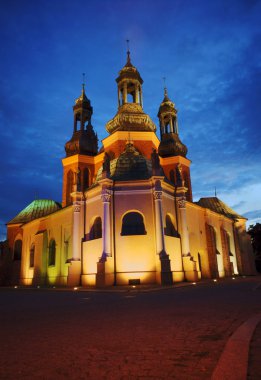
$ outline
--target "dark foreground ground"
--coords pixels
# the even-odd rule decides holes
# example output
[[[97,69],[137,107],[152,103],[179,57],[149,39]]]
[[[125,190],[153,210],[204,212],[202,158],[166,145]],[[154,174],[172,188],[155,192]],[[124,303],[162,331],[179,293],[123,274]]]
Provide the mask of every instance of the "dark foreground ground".
[[[261,277],[222,280],[221,281],[160,290],[144,291],[139,288],[118,289],[106,292],[29,289],[0,289],[0,379],[91,379],[95,380],[106,379],[180,379],[210,379],[213,371],[229,337],[244,321],[261,311]],[[260,350],[260,333],[254,342]],[[253,366],[258,366],[251,350]],[[248,379],[255,379],[255,375],[250,374]]]

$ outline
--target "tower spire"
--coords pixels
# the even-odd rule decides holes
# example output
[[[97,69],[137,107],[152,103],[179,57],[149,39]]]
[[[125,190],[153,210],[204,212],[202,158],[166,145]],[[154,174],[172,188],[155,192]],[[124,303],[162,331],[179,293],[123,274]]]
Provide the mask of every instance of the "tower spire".
[[[168,95],[166,84],[166,77],[165,76],[161,79],[163,79],[164,87],[164,100],[163,101],[169,100]]]
[[[126,39],[127,47],[127,64],[130,64],[131,62],[130,57],[129,42],[130,42],[129,39]]]
[[[85,90],[85,83],[86,85],[85,80],[85,73],[82,73],[82,91],[84,94]]]
[[[178,134],[177,111],[173,102],[169,99],[166,84],[164,90],[164,98],[159,108],[158,117],[159,117],[160,127],[161,141],[158,150],[160,157],[177,156],[181,156],[186,157],[187,152],[187,148],[180,140]],[[165,85],[165,78],[163,78],[164,82]]]
[[[164,77],[166,76],[162,77],[164,85],[164,91],[166,88],[166,77]]]

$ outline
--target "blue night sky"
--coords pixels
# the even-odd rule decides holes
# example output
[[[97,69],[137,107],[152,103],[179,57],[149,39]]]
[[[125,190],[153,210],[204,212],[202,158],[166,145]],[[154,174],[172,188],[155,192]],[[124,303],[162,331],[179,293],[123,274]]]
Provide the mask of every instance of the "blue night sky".
[[[0,70],[0,132],[1,156],[0,219],[0,239],[5,237],[5,224],[35,198],[47,198],[61,201],[62,179],[61,159],[65,156],[64,143],[71,138],[73,127],[73,116],[72,107],[81,90],[82,72],[86,72],[86,93],[92,104],[94,111],[92,122],[100,141],[107,135],[105,124],[117,112],[117,90],[115,78],[126,61],[126,41],[129,37],[132,62],[138,69],[144,81],[143,88],[144,109],[158,126],[157,111],[163,96],[163,85],[162,76],[166,77],[169,96],[175,103],[178,110],[180,138],[188,147],[188,158],[192,160],[191,172],[194,197],[195,201],[204,196],[214,196],[215,186],[218,197],[240,213],[248,217],[250,222],[261,222],[261,191],[260,74],[261,50],[260,26],[261,2],[250,0],[189,0],[146,0],[142,1],[108,0],[70,0],[0,0]]]

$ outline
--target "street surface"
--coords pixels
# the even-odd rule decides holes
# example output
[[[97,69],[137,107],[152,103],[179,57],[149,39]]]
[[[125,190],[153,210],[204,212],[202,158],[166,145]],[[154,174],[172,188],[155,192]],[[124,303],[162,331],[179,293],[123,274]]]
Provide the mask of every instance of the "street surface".
[[[90,291],[47,289],[0,289],[0,380],[11,379],[80,380],[121,379],[125,380],[140,379],[146,380],[176,379],[181,380],[210,379],[227,340],[242,323],[252,316],[261,311],[261,277],[229,279],[216,282],[210,281],[204,284],[149,291],[143,291],[141,287],[121,289],[109,291]]]

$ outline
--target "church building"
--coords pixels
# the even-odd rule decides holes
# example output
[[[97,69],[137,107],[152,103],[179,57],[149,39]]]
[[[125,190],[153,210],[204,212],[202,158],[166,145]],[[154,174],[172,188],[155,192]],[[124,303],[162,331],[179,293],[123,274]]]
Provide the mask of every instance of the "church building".
[[[93,110],[83,85],[81,95],[77,98],[73,107],[73,124],[72,137],[65,145],[65,156],[62,161],[63,169],[62,203],[44,199],[35,200],[7,223],[7,247],[1,256],[0,267],[0,285],[7,285],[104,287],[115,285],[154,284],[168,285],[183,281],[196,282],[203,278],[218,278],[236,275],[250,275],[255,274],[250,238],[246,232],[246,219],[238,214],[216,197],[202,198],[197,202],[193,202],[190,168],[191,161],[187,157],[187,147],[180,141],[176,105],[170,100],[166,87],[158,112],[160,139],[156,135],[156,126],[143,109],[142,79],[138,70],[132,63],[128,50],[126,64],[120,71],[116,80],[118,95],[117,113],[105,126],[108,135],[102,142],[102,147],[98,151],[98,139],[92,125]]]

